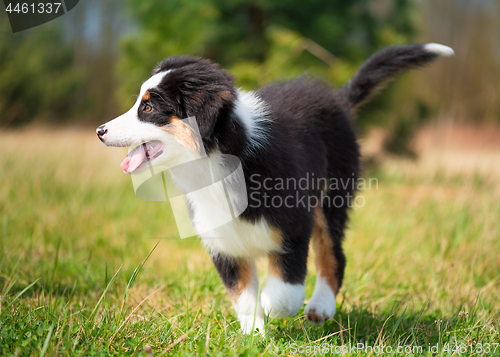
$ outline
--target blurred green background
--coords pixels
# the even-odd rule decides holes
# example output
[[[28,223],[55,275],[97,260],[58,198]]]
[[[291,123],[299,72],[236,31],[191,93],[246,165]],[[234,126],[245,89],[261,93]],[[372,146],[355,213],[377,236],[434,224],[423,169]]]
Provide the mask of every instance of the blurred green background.
[[[185,53],[206,57],[218,62],[235,75],[237,85],[245,89],[253,89],[275,80],[291,78],[305,72],[323,78],[334,86],[342,86],[370,54],[389,45],[416,42],[439,42],[453,47],[457,55],[426,70],[404,76],[396,81],[361,112],[358,128],[362,132],[375,125],[383,126],[389,133],[385,146],[390,152],[406,153],[406,144],[419,125],[429,120],[489,124],[500,122],[500,17],[500,3],[496,0],[342,0],[298,2],[294,0],[265,1],[261,0],[154,0],[150,1],[86,0],[79,3],[71,12],[56,20],[30,30],[12,34],[5,12],[0,15],[0,128],[17,127],[31,123],[85,125],[95,126],[111,119],[130,107],[140,86],[156,63],[168,56]]]

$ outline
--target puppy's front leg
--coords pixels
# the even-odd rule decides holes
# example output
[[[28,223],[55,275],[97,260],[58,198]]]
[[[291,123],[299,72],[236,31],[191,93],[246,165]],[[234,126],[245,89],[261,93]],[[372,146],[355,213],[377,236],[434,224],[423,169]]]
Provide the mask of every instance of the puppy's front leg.
[[[232,304],[236,311],[243,331],[246,335],[252,333],[252,327],[259,330],[262,335],[264,332],[264,318],[261,304],[258,298],[258,278],[255,263],[252,259],[244,258],[235,258],[229,257],[219,254],[212,254],[212,259],[219,274],[231,297]]]
[[[299,311],[303,304],[304,300],[304,281],[307,271],[307,247],[287,254],[272,254],[269,258],[269,274],[266,285],[263,290],[261,296],[262,304],[265,314],[272,318],[281,318],[289,316],[294,316]]]

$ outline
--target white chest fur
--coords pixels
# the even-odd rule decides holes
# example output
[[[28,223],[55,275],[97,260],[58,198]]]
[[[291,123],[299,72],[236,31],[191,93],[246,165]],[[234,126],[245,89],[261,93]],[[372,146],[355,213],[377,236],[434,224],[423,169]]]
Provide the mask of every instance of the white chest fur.
[[[185,196],[192,210],[192,222],[196,231],[209,251],[221,253],[233,257],[256,257],[264,255],[272,251],[279,251],[281,246],[281,240],[279,234],[276,229],[272,228],[264,218],[254,223],[249,222],[243,219],[239,216],[235,217],[234,212],[230,212],[228,205],[228,197],[222,192],[220,187],[213,185],[208,188],[189,193]],[[232,203],[232,208],[238,206]],[[234,200],[229,200],[229,202],[234,203]]]
[[[199,175],[182,173],[174,179],[181,188],[186,192],[185,197],[192,210],[192,222],[195,229],[208,249],[212,252],[216,252],[235,257],[257,257],[271,252],[281,250],[281,236],[278,230],[271,227],[265,219],[252,223],[242,219],[240,215],[245,209],[248,203],[243,172],[238,158],[233,157],[237,162],[233,161],[229,156],[215,153],[207,157],[207,167],[210,167],[210,174],[203,173]],[[255,93],[238,91],[238,97],[235,103],[235,114],[245,128],[247,141],[246,155],[252,155],[256,148],[261,148],[266,145],[268,132],[264,124],[269,120],[265,104]],[[199,189],[201,182],[203,189]],[[234,168],[239,166],[239,170]]]
[[[263,219],[255,223],[248,222],[240,218],[236,219],[210,232],[206,233],[201,236],[203,242],[209,251],[213,252],[217,252],[234,257],[250,257],[254,258],[265,255],[272,251],[281,251],[280,241],[274,229],[271,228],[267,222]]]
[[[233,257],[256,257],[264,255],[272,251],[279,251],[281,247],[281,236],[278,230],[270,226],[268,222],[263,218],[253,223],[241,218],[241,214],[247,207],[247,194],[242,170],[232,170],[231,165],[227,165],[227,160],[221,160],[221,155],[211,155],[208,159],[213,172],[210,176],[224,179],[209,180],[206,173],[204,178],[191,175],[185,175],[182,180],[180,176],[174,179],[185,193],[185,198],[191,210],[191,218],[193,226],[209,251],[221,253]]]

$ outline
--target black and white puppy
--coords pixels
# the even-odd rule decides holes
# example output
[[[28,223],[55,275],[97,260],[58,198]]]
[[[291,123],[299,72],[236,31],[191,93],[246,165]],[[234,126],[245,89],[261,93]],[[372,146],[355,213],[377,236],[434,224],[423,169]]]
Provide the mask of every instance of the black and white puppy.
[[[217,154],[228,154],[238,157],[242,165],[249,205],[238,218],[224,226],[224,232],[229,239],[206,239],[200,228],[207,219],[195,198],[190,203],[193,224],[200,234],[228,291],[244,332],[249,334],[254,329],[264,330],[264,316],[278,318],[295,315],[303,305],[308,249],[311,239],[314,250],[317,274],[314,292],[303,312],[311,323],[321,323],[333,317],[336,311],[336,296],[342,283],[346,261],[342,248],[342,240],[355,185],[326,185],[331,178],[347,182],[357,179],[359,172],[359,150],[351,123],[356,109],[381,83],[404,70],[421,66],[440,56],[453,55],[452,48],[433,43],[388,48],[371,56],[343,88],[335,91],[321,81],[302,77],[288,82],[269,85],[254,92],[244,92],[235,87],[231,75],[209,60],[187,56],[167,58],[154,69],[149,79],[143,83],[136,103],[128,112],[98,128],[97,135],[104,144],[110,146],[128,146],[140,144],[143,148],[132,150],[121,165],[125,172],[132,173],[142,169],[148,163],[168,162],[170,166],[186,162],[203,151],[209,159]],[[266,284],[259,297],[255,259],[262,256],[269,257],[269,273]],[[179,186],[188,192],[199,183],[192,177],[173,177]],[[183,119],[195,116],[202,143],[198,143]],[[224,163],[215,158],[211,164],[224,172]],[[263,204],[262,197],[267,197],[269,204]],[[301,182],[306,185],[286,184]]]

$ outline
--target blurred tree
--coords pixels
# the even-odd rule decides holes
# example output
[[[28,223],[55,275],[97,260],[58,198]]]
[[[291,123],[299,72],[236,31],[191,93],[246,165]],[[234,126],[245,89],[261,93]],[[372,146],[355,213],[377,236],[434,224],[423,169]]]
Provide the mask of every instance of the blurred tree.
[[[59,119],[67,117],[72,111],[75,88],[81,83],[83,78],[72,71],[72,48],[65,43],[61,31],[52,26],[51,30],[42,32],[30,30],[14,34],[10,33],[9,22],[4,20],[0,25],[2,36],[0,43],[0,126],[11,125],[16,126],[28,123],[34,118],[42,115],[48,118],[54,116]]]
[[[388,45],[419,41],[433,41],[451,45],[457,53],[456,58],[440,61],[424,71],[406,75],[394,82],[361,111],[358,125],[361,130],[373,125],[382,125],[391,132],[385,146],[389,151],[412,153],[405,148],[415,129],[426,118],[437,114],[448,121],[498,122],[500,117],[500,56],[498,51],[500,40],[500,2],[496,0],[340,0],[299,2],[295,0],[151,0],[147,1],[135,0],[85,0],[65,16],[35,29],[11,34],[5,12],[0,13],[0,126],[25,124],[34,119],[57,123],[68,121],[97,124],[108,120],[131,106],[140,84],[148,77],[153,66],[165,57],[186,53],[210,58],[231,71],[237,80],[237,85],[247,89],[253,89],[274,80],[284,80],[308,72],[338,87],[344,85],[360,64],[373,52]],[[126,7],[129,17],[124,19],[122,7]]]
[[[35,119],[42,122],[57,123],[79,120],[79,122],[96,124],[108,120],[118,114],[114,91],[116,87],[113,65],[118,54],[118,37],[123,33],[119,0],[98,1],[94,0],[81,1],[73,10],[57,20],[32,29],[13,34],[10,29],[6,13],[0,13],[0,127],[25,125]]]
[[[416,33],[414,0],[333,0],[329,1],[315,0],[300,2],[293,0],[276,0],[272,1],[256,0],[155,0],[151,1],[127,0],[129,11],[137,25],[137,31],[125,38],[122,44],[124,55],[121,59],[119,70],[123,79],[119,94],[122,99],[128,98],[148,76],[155,63],[168,56],[186,53],[210,58],[231,71],[237,79],[237,84],[246,89],[252,89],[274,80],[291,78],[307,71],[313,75],[321,77],[338,86],[345,84],[361,62],[378,49],[396,43],[409,43]],[[383,107],[383,100],[378,100],[379,106]],[[131,105],[131,99],[123,109]]]
[[[434,108],[440,108],[440,120],[449,123],[455,122],[482,123],[500,123],[500,0],[441,0],[439,1],[426,1],[423,5],[422,17],[426,19],[423,36],[448,45],[455,49],[456,56],[445,62],[439,63],[428,70],[418,79],[418,93],[424,97],[426,102]]]

